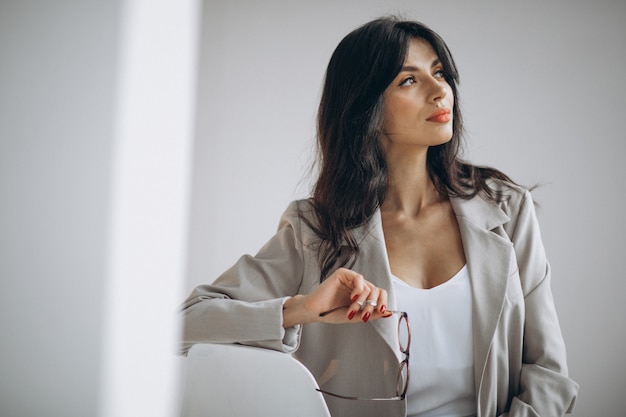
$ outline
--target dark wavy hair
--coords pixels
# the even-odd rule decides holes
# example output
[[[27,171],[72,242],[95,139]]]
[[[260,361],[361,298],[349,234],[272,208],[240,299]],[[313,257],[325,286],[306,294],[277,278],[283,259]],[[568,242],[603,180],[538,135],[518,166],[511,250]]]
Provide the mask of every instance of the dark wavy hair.
[[[442,197],[455,196],[468,199],[481,192],[492,201],[500,201],[505,197],[488,186],[488,181],[493,178],[512,182],[509,177],[496,169],[471,165],[460,158],[461,141],[463,130],[458,91],[459,75],[450,50],[439,35],[422,23],[391,17],[385,17],[366,23],[345,36],[334,51],[327,67],[317,121],[318,156],[319,174],[311,199],[316,222],[307,222],[320,239],[321,281],[336,267],[345,265],[357,259],[359,247],[350,230],[369,221],[384,200],[387,188],[388,174],[380,137],[383,125],[383,93],[399,73],[405,61],[410,41],[415,38],[423,39],[430,43],[442,63],[445,78],[454,93],[453,122],[453,135],[449,142],[428,148],[427,169],[436,189]]]

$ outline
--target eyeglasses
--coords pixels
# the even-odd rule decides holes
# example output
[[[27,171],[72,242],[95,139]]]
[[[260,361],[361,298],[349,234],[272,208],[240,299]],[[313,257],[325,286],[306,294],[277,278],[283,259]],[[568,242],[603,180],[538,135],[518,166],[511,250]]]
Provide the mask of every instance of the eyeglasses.
[[[410,374],[409,367],[410,348],[411,338],[410,326],[407,312],[388,310],[386,311],[399,315],[398,328],[398,338],[400,351],[405,355],[404,360],[399,365],[396,383],[396,396],[390,397],[373,398],[346,396],[334,393],[317,388],[316,390],[324,394],[338,398],[348,400],[359,400],[382,401],[405,400],[407,392]]]

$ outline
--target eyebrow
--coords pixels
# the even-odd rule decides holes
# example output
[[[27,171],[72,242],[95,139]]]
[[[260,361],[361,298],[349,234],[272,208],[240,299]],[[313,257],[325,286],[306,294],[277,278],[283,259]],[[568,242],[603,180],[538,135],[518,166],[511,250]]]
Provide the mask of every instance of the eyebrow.
[[[401,72],[418,72],[420,69],[418,67],[409,65],[406,65],[401,68]],[[438,65],[442,64],[440,59],[435,59],[431,64],[431,68],[432,68]]]

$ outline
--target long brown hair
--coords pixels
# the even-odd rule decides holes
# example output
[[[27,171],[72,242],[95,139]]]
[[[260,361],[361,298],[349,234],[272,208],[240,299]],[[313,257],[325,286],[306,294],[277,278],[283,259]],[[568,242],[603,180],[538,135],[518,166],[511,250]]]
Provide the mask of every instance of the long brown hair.
[[[441,37],[422,23],[387,17],[369,22],[352,31],[339,43],[328,64],[318,114],[317,127],[319,176],[313,190],[312,201],[316,222],[307,222],[320,239],[321,281],[336,267],[355,261],[359,247],[350,230],[369,221],[383,202],[387,188],[387,169],[380,141],[383,123],[383,92],[402,69],[411,39],[420,38],[430,43],[442,63],[445,78],[455,97],[453,111],[453,134],[451,140],[443,144],[429,148],[427,156],[427,169],[436,189],[443,197],[456,196],[469,199],[481,192],[492,201],[501,201],[504,197],[489,187],[488,182],[491,178],[512,182],[508,176],[493,168],[475,166],[462,160],[460,154],[463,127],[457,86],[459,81],[457,69],[450,51]]]

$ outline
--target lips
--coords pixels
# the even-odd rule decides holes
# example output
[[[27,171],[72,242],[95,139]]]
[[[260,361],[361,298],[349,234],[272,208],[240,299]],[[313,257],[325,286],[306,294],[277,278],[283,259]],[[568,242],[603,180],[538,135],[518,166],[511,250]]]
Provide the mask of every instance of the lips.
[[[434,112],[427,120],[428,121],[438,123],[445,123],[450,121],[451,119],[451,110],[447,108],[443,108]]]

